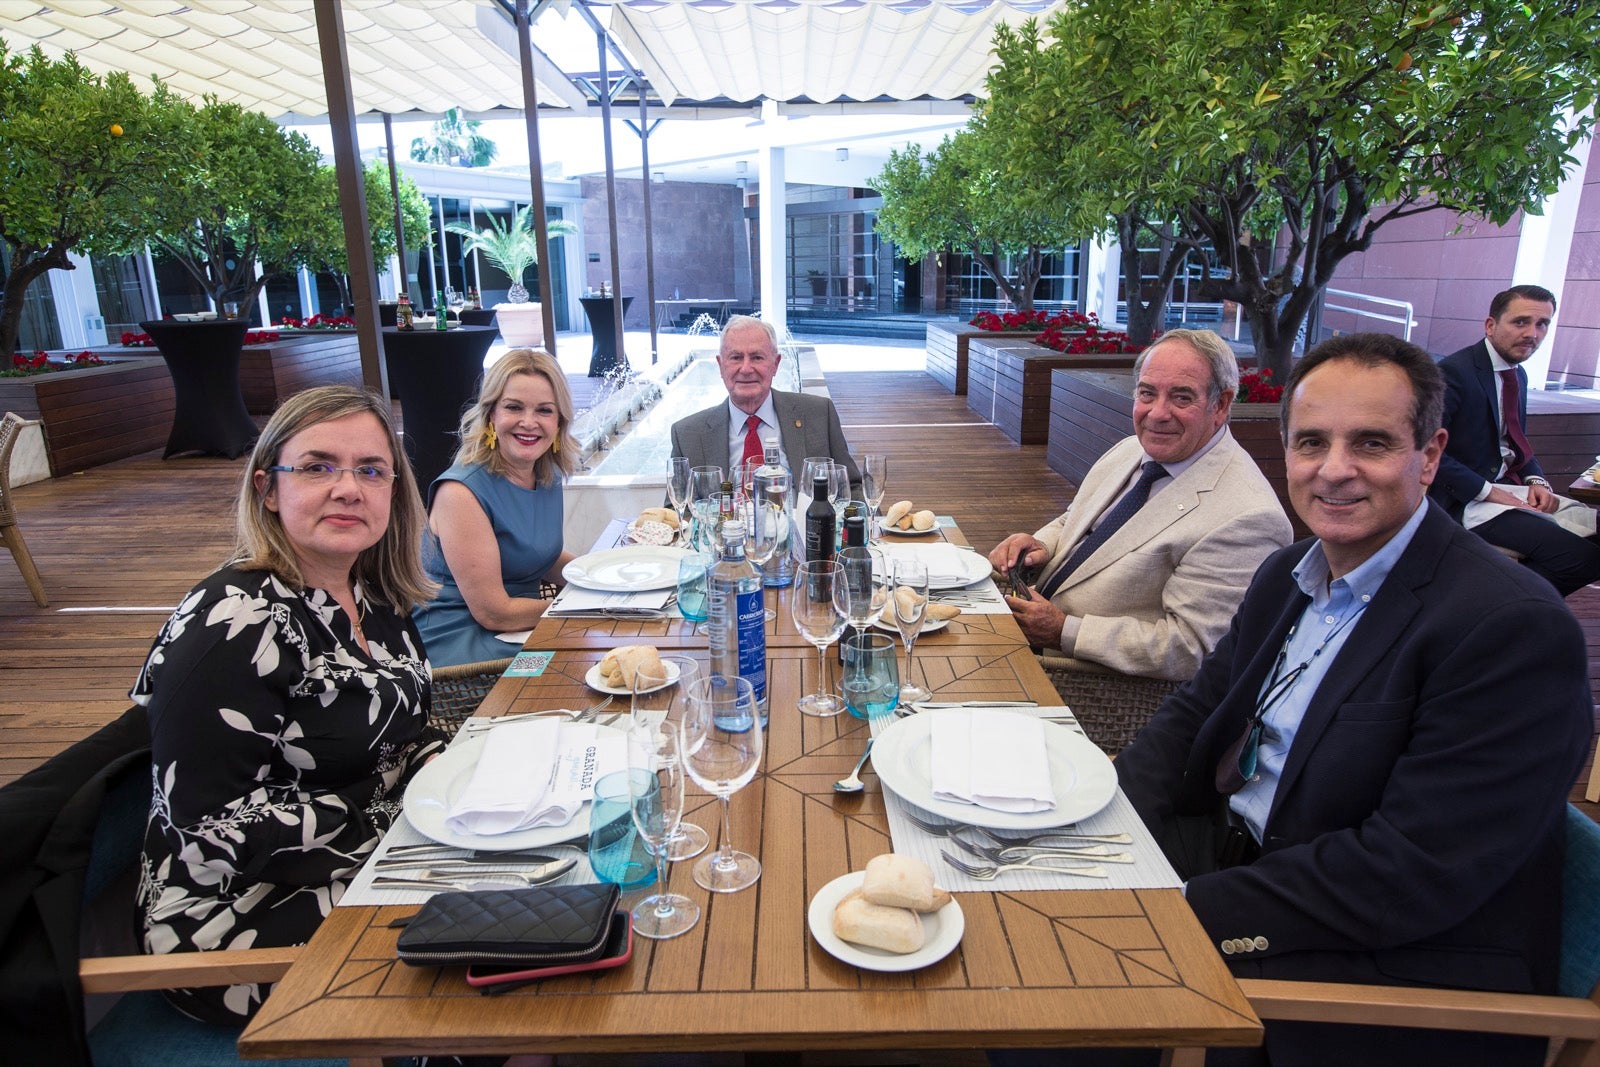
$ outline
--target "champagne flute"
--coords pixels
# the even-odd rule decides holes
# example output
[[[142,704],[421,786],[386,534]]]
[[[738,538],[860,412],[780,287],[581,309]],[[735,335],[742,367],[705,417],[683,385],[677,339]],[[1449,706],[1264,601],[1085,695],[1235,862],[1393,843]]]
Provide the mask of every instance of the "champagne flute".
[[[663,655],[655,662],[638,668],[633,684],[632,717],[635,727],[650,726],[679,731],[685,716],[689,687],[704,673],[701,664],[686,655]],[[676,830],[669,839],[666,858],[674,862],[695,857],[709,846],[709,836],[703,828],[693,823],[680,821]]]
[[[681,528],[685,519],[685,510],[690,501],[691,481],[691,468],[688,458],[680,456],[672,456],[668,460],[667,487],[669,496],[675,510],[678,514]]]
[[[753,779],[760,765],[764,738],[757,718],[753,690],[748,679],[710,675],[697,679],[689,688],[689,702],[683,723],[685,766],[692,781],[721,800],[722,808],[721,846],[716,852],[701,857],[691,870],[697,884],[711,892],[732,893],[754,885],[762,873],[758,858],[731,848],[730,797]]]
[[[744,506],[747,522],[746,558],[760,571],[764,572],[766,566],[786,540],[785,535],[792,520],[788,497],[788,476],[782,473],[761,476],[750,499]],[[772,609],[764,607],[764,617],[768,622],[777,617]]]
[[[878,541],[880,532],[878,522],[879,509],[886,490],[888,471],[888,457],[884,454],[864,454],[860,464],[863,480],[863,495],[870,506],[869,519],[869,535],[871,540]]]
[[[717,512],[717,500],[723,479],[723,469],[718,466],[700,466],[691,468],[692,541],[695,547],[708,550],[713,547],[712,530]]]
[[[894,563],[893,588],[890,600],[894,621],[905,645],[907,655],[904,682],[898,693],[901,705],[929,699],[931,692],[926,688],[912,683],[912,666],[914,645],[924,625],[929,597],[929,578],[925,562],[909,559],[899,559]]]
[[[682,734],[678,724],[667,721],[651,724],[637,720],[629,735],[629,765],[628,778],[633,824],[655,859],[657,891],[639,902],[632,910],[633,930],[641,936],[665,940],[682,934],[692,928],[700,918],[700,907],[688,897],[667,891],[667,865],[684,806],[685,791]]]
[[[820,717],[836,716],[844,710],[844,703],[833,695],[828,684],[828,670],[825,649],[839,639],[845,628],[847,612],[846,586],[840,565],[836,560],[818,560],[801,563],[791,598],[791,615],[799,633],[818,650],[819,674],[817,691],[799,700],[798,709],[804,714]]]
[[[834,507],[836,515],[836,528],[839,543],[842,547],[845,526],[844,513],[851,500],[851,491],[848,468],[842,464],[830,462],[829,477],[830,501]]]

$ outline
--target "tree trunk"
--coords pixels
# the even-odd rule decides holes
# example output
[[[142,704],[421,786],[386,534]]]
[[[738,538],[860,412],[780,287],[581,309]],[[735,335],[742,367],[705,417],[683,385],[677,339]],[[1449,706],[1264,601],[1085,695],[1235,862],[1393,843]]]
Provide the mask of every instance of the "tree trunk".
[[[75,269],[62,247],[54,247],[36,255],[25,255],[12,246],[11,268],[5,279],[3,304],[0,304],[0,361],[9,366],[11,356],[16,353],[25,298],[28,287],[51,269]]]

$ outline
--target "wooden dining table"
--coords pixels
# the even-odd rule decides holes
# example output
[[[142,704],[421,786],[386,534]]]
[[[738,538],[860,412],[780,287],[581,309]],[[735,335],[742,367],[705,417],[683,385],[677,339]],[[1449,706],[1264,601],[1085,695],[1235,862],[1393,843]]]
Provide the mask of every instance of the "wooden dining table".
[[[818,652],[785,623],[787,592],[767,593],[779,616],[769,623],[768,672],[771,715],[762,770],[731,802],[732,845],[758,856],[764,869],[756,886],[734,894],[711,894],[696,886],[681,863],[670,873],[671,888],[698,901],[703,919],[685,935],[659,943],[635,937],[632,960],[622,968],[548,980],[501,996],[485,997],[466,984],[461,967],[412,967],[397,961],[395,921],[415,907],[335,907],[238,1043],[246,1057],[346,1056],[363,1065],[385,1055],[733,1051],[761,1053],[848,1048],[893,1050],[1087,1046],[1161,1047],[1168,1062],[1199,1064],[1206,1046],[1259,1045],[1262,1025],[1178,890],[1072,889],[958,894],[965,933],[952,953],[920,970],[897,973],[858,969],[829,955],[807,931],[807,904],[821,887],[892,849],[885,793],[869,768],[861,794],[834,792],[868,742],[868,723],[848,715],[816,719],[798,714],[795,703],[818,684]],[[642,641],[705,658],[705,640],[681,620],[551,620],[534,630],[525,647],[555,653],[538,677],[503,677],[478,710],[480,716],[586,705],[593,695],[583,676],[612,646]],[[965,616],[916,643],[915,662],[938,700],[1027,700],[1059,705],[1059,698],[1009,614]],[[721,815],[715,797],[692,795],[684,817],[716,833]]]

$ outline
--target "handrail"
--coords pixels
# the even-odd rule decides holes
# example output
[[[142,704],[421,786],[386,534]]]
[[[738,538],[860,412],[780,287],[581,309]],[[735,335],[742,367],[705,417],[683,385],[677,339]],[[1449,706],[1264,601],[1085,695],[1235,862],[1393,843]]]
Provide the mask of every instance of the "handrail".
[[[1339,304],[1325,303],[1323,309],[1347,312],[1351,314],[1375,319],[1385,322],[1398,323],[1404,326],[1404,339],[1410,342],[1412,330],[1418,323],[1414,316],[1414,306],[1412,302],[1391,299],[1358,292],[1326,288],[1324,294],[1369,301],[1384,306],[1403,309],[1404,318]]]

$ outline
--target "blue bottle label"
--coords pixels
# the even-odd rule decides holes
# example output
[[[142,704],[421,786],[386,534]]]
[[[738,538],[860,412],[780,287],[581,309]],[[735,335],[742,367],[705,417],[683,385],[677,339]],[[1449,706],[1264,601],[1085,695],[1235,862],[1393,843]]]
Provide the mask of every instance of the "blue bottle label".
[[[752,591],[736,594],[737,641],[739,662],[739,674],[750,682],[758,705],[766,699],[765,614],[763,588],[757,583]]]

